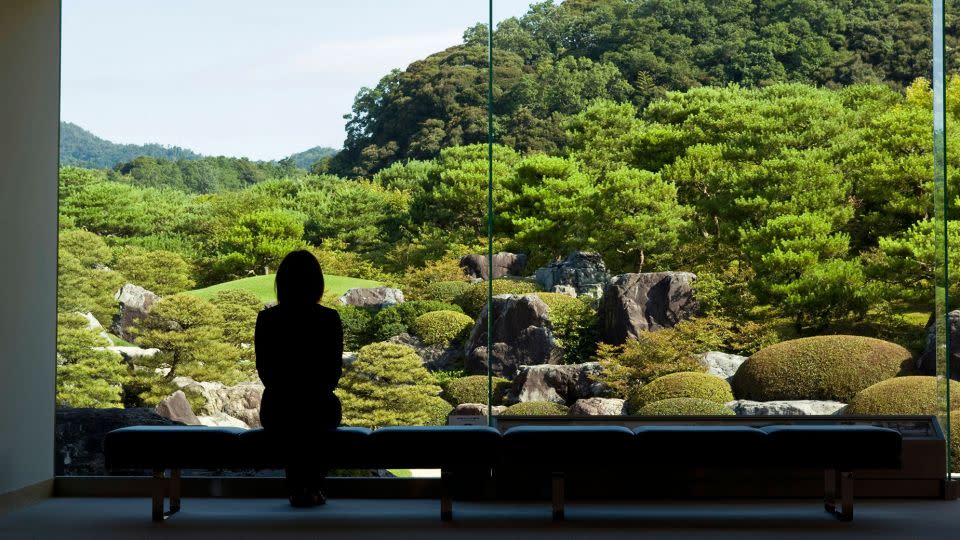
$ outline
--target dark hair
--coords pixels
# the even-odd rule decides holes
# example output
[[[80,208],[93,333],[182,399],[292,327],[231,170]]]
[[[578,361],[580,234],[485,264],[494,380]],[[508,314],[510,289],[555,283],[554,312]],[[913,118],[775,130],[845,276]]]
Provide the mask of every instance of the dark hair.
[[[278,304],[315,304],[319,302],[324,292],[324,279],[321,266],[313,254],[305,250],[297,250],[286,255],[277,269],[275,277],[275,288]]]

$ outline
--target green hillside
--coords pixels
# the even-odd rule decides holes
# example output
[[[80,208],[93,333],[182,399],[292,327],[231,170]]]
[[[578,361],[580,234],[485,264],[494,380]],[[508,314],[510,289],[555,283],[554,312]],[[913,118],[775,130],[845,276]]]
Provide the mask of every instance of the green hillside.
[[[274,282],[274,275],[270,274],[235,280],[187,292],[202,298],[210,299],[219,291],[231,289],[241,289],[249,291],[256,295],[264,302],[270,302],[275,301]],[[341,295],[351,288],[362,287],[373,287],[381,285],[379,282],[334,275],[325,275],[325,295],[336,294],[337,296]]]

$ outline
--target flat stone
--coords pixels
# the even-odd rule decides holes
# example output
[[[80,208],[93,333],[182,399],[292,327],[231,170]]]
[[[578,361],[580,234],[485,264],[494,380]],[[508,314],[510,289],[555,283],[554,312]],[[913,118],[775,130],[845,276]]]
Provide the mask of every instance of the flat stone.
[[[627,407],[625,399],[593,397],[594,398],[579,399],[569,408],[569,416],[587,416],[610,415],[615,416],[627,414]]]
[[[806,400],[786,400],[762,402],[747,400],[735,400],[724,404],[740,416],[796,416],[819,415],[840,415],[847,404],[834,401]]]
[[[738,369],[747,359],[748,357],[716,351],[711,351],[697,355],[698,360],[706,367],[706,372],[729,381],[735,374]]]
[[[177,390],[170,396],[162,400],[155,408],[156,413],[166,418],[189,425],[201,425],[193,411],[191,406],[182,390]]]

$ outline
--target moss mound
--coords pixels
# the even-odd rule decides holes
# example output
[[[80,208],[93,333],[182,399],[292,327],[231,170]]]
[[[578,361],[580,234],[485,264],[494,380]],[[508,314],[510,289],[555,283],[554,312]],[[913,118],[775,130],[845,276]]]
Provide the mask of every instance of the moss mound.
[[[698,372],[679,372],[660,377],[641,387],[631,395],[628,401],[628,410],[637,411],[647,404],[658,401],[675,398],[695,398],[722,404],[734,399],[730,386],[726,381],[716,376]]]
[[[479,315],[487,300],[487,282],[483,281],[473,284],[465,291],[456,298],[455,303],[461,307],[465,313],[475,317]],[[533,293],[538,291],[536,284],[525,279],[493,279],[493,295],[508,294],[514,294],[519,295]]]
[[[441,396],[455,406],[464,403],[479,403],[486,404],[488,396],[487,385],[487,377],[483,375],[475,375],[442,381],[441,385],[443,389]],[[503,405],[503,399],[511,384],[506,378],[493,377],[493,405]]]
[[[955,473],[960,473],[960,409],[951,411],[951,470]]]
[[[469,282],[461,281],[438,281],[427,285],[423,295],[423,299],[450,303],[454,303],[455,299],[472,286]]]
[[[411,327],[412,332],[428,345],[462,344],[467,338],[474,325],[474,319],[460,312],[447,310],[429,312],[417,317]]]
[[[564,415],[568,415],[568,407],[557,403],[541,401],[532,401],[530,402],[523,402],[512,405],[508,407],[503,411],[502,415],[529,416],[543,416]]]
[[[851,415],[935,415],[939,414],[938,386],[936,376],[904,376],[881,381],[857,393],[843,413]],[[960,408],[960,383],[950,380],[951,409]]]
[[[671,398],[649,403],[640,408],[635,414],[649,416],[684,416],[688,415],[695,416],[708,416],[735,415],[733,411],[722,404],[710,400],[695,398]]]
[[[749,358],[738,370],[733,380],[733,389],[737,398],[761,401],[805,399],[820,400],[832,400],[849,403],[858,392],[878,382],[909,372],[912,364],[912,354],[901,345],[869,337],[842,335],[825,335],[785,341],[762,349]]]
[[[461,308],[459,306],[442,302],[426,300],[415,300],[398,304],[381,310],[376,313],[371,323],[371,332],[375,340],[384,341],[399,334],[410,332],[412,326],[417,318],[426,313],[442,310],[460,312]]]

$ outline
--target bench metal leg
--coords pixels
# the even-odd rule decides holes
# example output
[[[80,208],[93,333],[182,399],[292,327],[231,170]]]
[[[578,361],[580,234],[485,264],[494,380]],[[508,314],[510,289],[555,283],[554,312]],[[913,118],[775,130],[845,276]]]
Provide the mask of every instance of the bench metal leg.
[[[833,515],[838,519],[842,521],[851,521],[853,517],[853,472],[834,470],[825,470],[825,495],[824,502],[825,510]],[[837,508],[838,498],[839,498],[840,509]]]
[[[552,515],[554,520],[564,520],[564,502],[565,497],[564,488],[564,472],[553,472],[552,477]]]
[[[176,468],[171,470],[170,483],[170,510],[168,515],[178,512],[181,506],[180,497],[181,469]]]
[[[441,517],[441,521],[452,521],[452,498],[451,494],[452,488],[452,481],[453,473],[448,470],[441,470],[441,505],[440,503]]]
[[[166,482],[164,474],[164,469],[154,469],[151,484],[152,490],[152,521],[156,522],[160,522],[164,520],[164,502]]]
[[[824,471],[824,507],[827,512],[833,514],[836,512],[836,493],[839,473],[833,469],[828,469]]]

